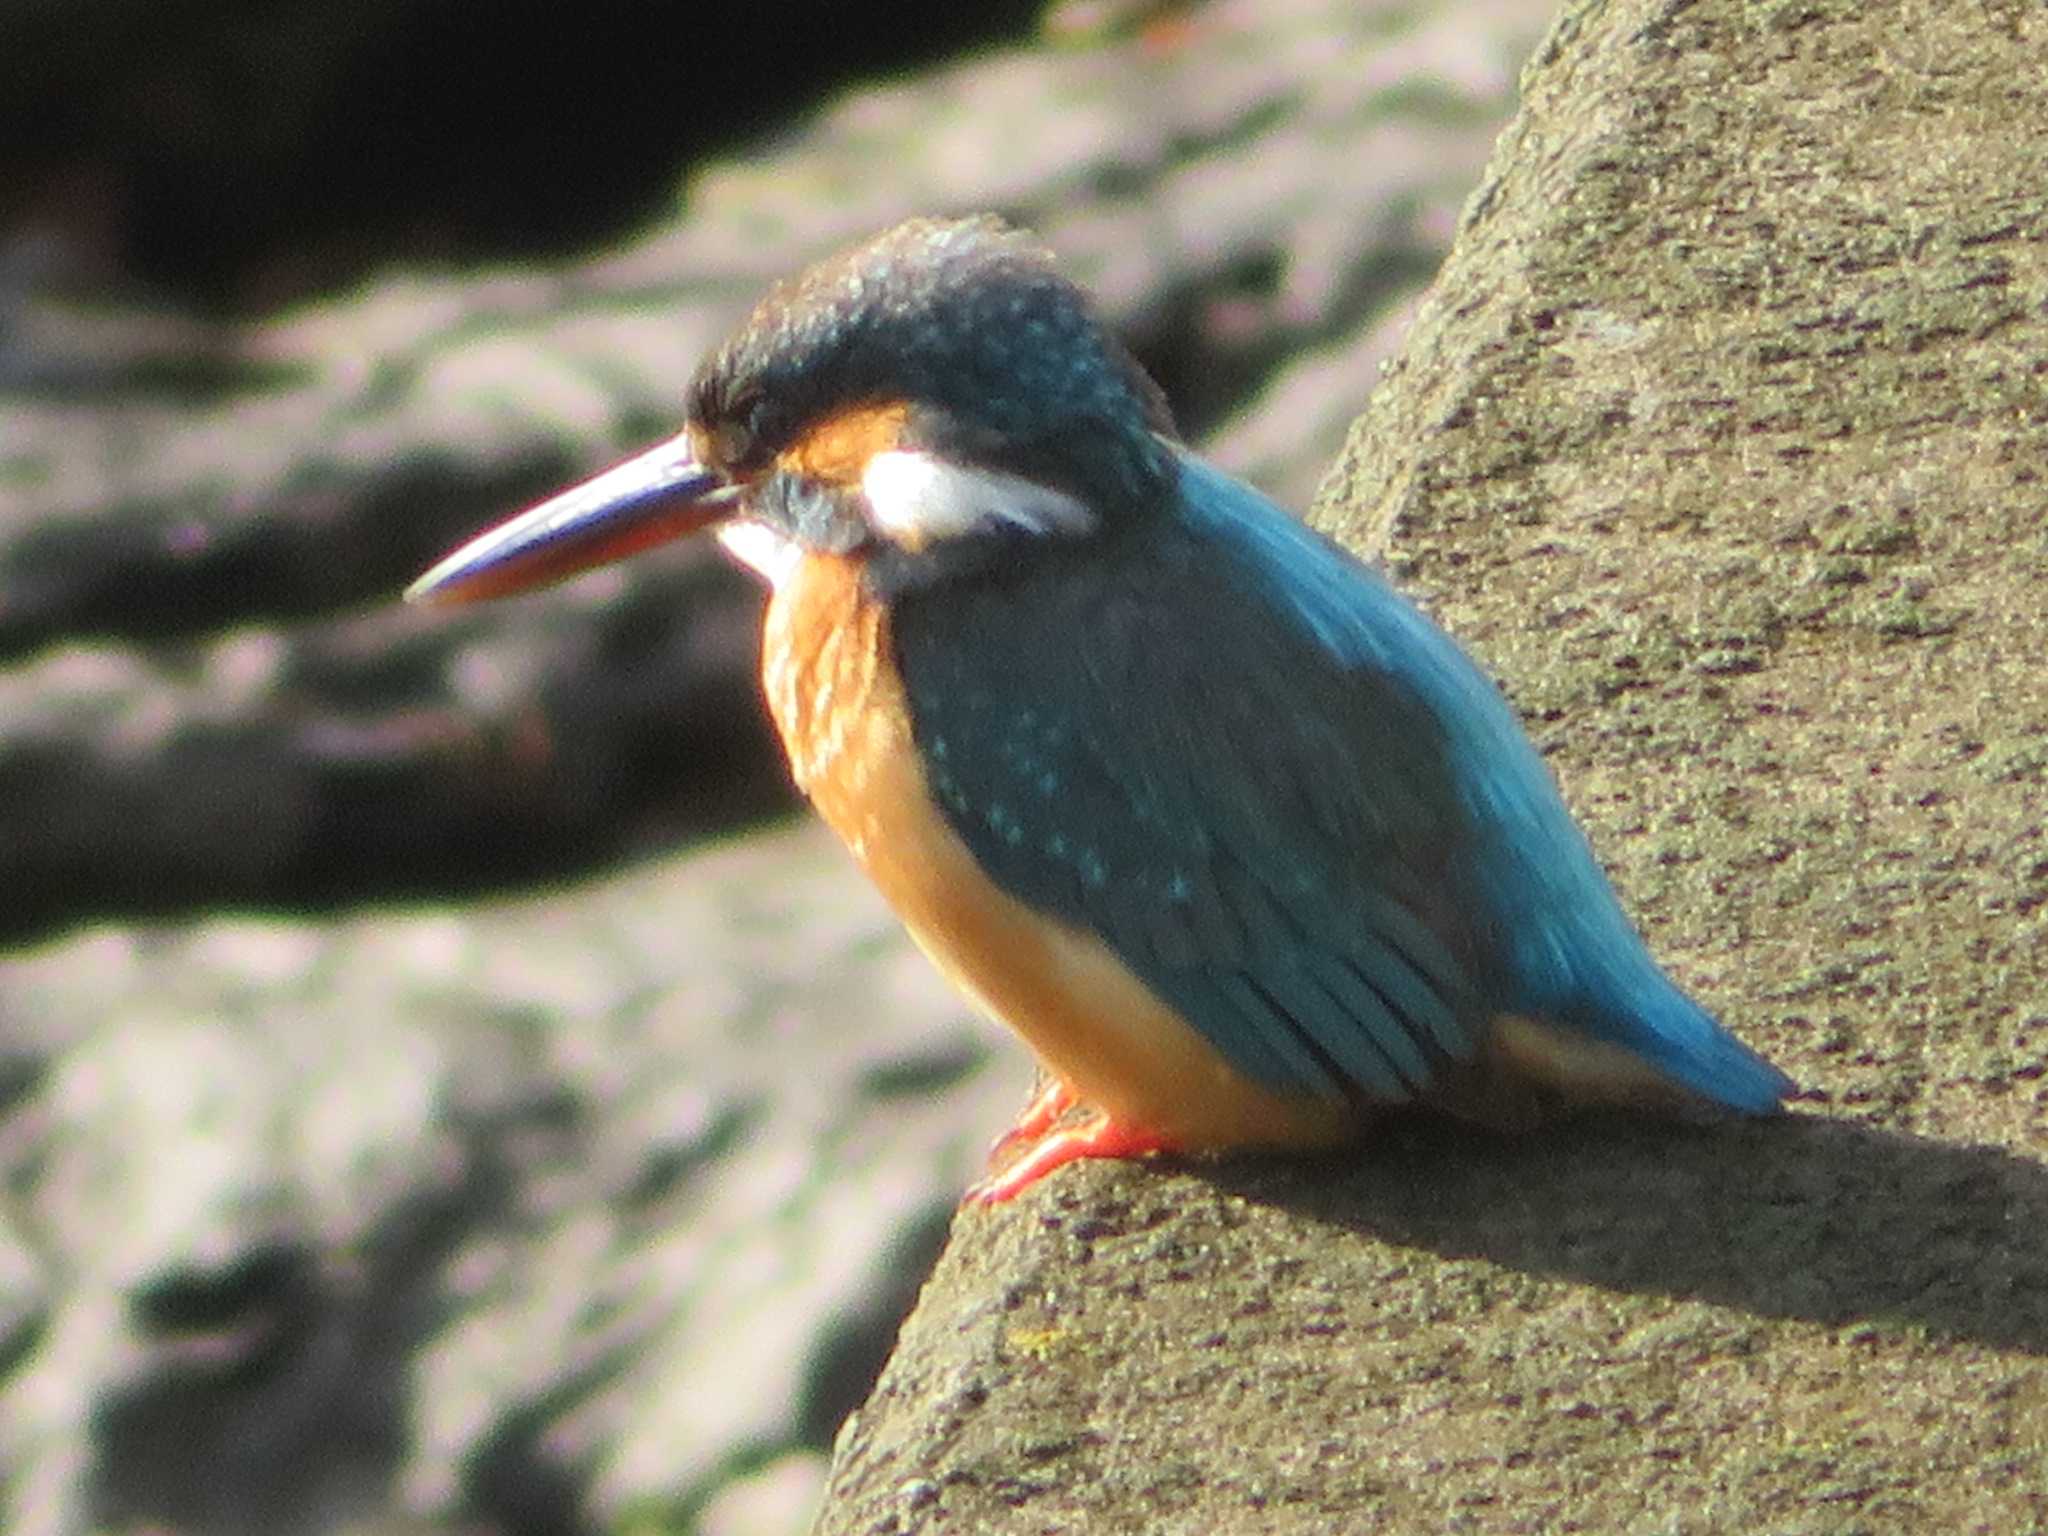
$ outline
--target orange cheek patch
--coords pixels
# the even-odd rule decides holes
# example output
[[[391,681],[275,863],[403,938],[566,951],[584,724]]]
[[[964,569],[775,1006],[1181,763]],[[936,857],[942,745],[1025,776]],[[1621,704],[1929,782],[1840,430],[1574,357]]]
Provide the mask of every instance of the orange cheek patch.
[[[893,449],[901,442],[909,410],[904,403],[866,404],[825,418],[778,456],[781,468],[814,480],[843,485],[857,483],[873,455]]]

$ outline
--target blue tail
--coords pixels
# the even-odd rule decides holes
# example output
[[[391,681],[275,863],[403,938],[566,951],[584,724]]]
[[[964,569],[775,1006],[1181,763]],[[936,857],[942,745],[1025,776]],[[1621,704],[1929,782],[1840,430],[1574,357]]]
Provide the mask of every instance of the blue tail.
[[[1715,1019],[1659,970],[1631,931],[1626,940],[1634,955],[1610,957],[1602,975],[1581,978],[1586,987],[1577,1000],[1542,1010],[1549,1018],[1630,1051],[1676,1083],[1710,1101],[1745,1114],[1768,1114],[1797,1088],[1793,1081],[1727,1032]]]

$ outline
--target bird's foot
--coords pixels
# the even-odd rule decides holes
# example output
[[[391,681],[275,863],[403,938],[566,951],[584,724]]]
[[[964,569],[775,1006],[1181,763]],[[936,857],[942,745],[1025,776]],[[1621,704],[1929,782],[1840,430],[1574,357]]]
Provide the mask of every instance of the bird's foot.
[[[987,1156],[991,1168],[1013,1151],[1044,1136],[1077,1102],[1073,1090],[1056,1078],[1048,1082],[1023,1110],[1014,1124],[991,1144]]]
[[[1087,1158],[1136,1158],[1180,1149],[1160,1133],[1112,1120],[1104,1114],[1077,1125],[1053,1130],[1000,1172],[991,1174],[968,1189],[962,1203],[988,1206],[1007,1202],[1046,1175],[1071,1162]],[[1040,1106],[1034,1103],[1027,1117]]]

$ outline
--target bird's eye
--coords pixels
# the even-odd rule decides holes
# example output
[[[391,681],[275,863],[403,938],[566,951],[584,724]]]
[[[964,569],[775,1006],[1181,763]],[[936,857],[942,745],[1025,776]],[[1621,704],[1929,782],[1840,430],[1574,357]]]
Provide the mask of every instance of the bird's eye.
[[[744,400],[738,414],[739,419],[746,436],[757,443],[766,435],[770,420],[770,408],[766,393],[756,393]]]
[[[716,433],[719,450],[726,463],[736,469],[757,468],[770,455],[771,409],[766,394],[747,390],[725,405]]]

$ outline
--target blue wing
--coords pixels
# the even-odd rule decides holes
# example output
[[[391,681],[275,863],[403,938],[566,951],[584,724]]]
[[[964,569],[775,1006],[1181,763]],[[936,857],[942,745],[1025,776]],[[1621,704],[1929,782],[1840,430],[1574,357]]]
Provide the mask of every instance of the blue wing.
[[[1068,549],[1037,545],[1005,570],[896,603],[895,634],[915,728],[940,808],[997,884],[1025,903],[1093,932],[1243,1072],[1275,1090],[1394,1102],[1427,1092],[1450,1064],[1471,1059],[1496,1013],[1524,1013],[1628,1049],[1691,1090],[1741,1110],[1768,1110],[1790,1085],[1674,987],[1650,959],[1508,705],[1452,641],[1369,569],[1240,483],[1186,455],[1175,509]]]

